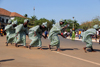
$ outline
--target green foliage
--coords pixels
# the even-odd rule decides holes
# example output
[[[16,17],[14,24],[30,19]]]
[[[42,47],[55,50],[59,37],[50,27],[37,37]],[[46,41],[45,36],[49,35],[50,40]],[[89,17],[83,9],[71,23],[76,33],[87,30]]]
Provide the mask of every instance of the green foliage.
[[[21,24],[25,23],[24,22],[24,20],[25,18],[20,17],[16,17],[13,19],[18,21],[18,25]]]
[[[28,27],[31,28],[37,25],[41,25],[42,23],[47,22],[47,30],[50,30],[52,28],[53,24],[55,24],[56,23],[54,19],[49,20],[45,18],[36,19],[38,18],[35,16],[31,16],[31,18],[26,18],[29,19],[31,21],[28,23]],[[65,19],[64,22],[65,22],[63,26],[67,25],[67,24],[71,25],[66,29],[64,30],[71,31],[69,30],[73,28],[73,22],[75,23],[74,24],[75,29],[78,29],[80,26],[75,19],[74,21],[72,20],[70,19]],[[25,18],[15,17],[15,19],[13,19],[18,21],[18,24],[20,24],[24,23],[24,20]],[[26,13],[25,16],[27,15]]]
[[[80,28],[79,22],[78,24],[76,20],[66,19],[63,21],[65,22],[64,25],[70,24],[68,25],[70,26],[66,28],[67,31],[71,31],[69,30],[73,28],[73,22],[74,24],[74,28],[76,29]]]
[[[28,17],[27,13],[26,15],[25,13],[24,17]]]
[[[28,25],[29,28],[33,27],[37,25],[41,25],[42,23],[47,22],[47,28],[48,26],[47,30],[50,30],[51,29],[53,24],[55,24],[55,20],[51,19],[53,20],[48,20],[44,18],[40,18],[39,20],[35,17],[37,16],[30,16],[32,17],[28,19],[30,19],[30,21]]]
[[[90,28],[94,28],[92,27],[96,24],[100,26],[100,24],[99,17],[94,18],[92,21],[87,21],[82,23],[80,26],[82,29],[86,30]]]

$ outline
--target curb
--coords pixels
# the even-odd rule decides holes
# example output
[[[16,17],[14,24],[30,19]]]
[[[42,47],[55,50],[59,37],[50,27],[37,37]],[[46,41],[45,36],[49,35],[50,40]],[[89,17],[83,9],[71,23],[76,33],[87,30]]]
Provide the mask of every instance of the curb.
[[[97,39],[97,42],[93,39],[92,38],[92,42],[94,42],[99,43],[99,39]],[[82,41],[82,39],[75,38],[75,40]],[[72,38],[68,37],[65,39],[69,39],[72,40],[70,39]]]

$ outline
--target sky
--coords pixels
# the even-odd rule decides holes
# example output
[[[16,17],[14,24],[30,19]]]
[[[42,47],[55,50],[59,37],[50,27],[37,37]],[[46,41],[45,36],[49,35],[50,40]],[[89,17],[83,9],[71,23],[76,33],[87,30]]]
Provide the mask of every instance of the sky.
[[[100,16],[100,0],[0,0],[0,8],[3,8],[11,12],[16,12],[22,15],[27,14],[28,14],[28,17],[30,17],[34,15],[36,15],[36,16],[38,19],[43,18],[45,18],[49,20],[54,19],[55,19],[56,22],[59,22],[59,20],[64,19],[70,19],[74,20],[73,19],[72,17],[76,17],[74,19],[78,21],[79,24],[84,23],[82,22],[90,21],[95,18],[95,17]],[[32,9],[35,7],[35,10]]]

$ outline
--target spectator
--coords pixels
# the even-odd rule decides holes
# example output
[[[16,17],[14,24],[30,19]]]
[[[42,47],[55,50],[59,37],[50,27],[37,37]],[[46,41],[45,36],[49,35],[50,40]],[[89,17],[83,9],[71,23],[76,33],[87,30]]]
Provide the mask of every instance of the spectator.
[[[45,37],[47,37],[48,32],[47,31],[43,32],[45,33]]]
[[[70,31],[70,39],[72,36],[72,31]]]
[[[81,30],[79,28],[79,40],[81,36]]]
[[[0,31],[2,37],[3,35],[3,29],[1,27]]]
[[[65,29],[64,36],[67,37],[67,31]]]

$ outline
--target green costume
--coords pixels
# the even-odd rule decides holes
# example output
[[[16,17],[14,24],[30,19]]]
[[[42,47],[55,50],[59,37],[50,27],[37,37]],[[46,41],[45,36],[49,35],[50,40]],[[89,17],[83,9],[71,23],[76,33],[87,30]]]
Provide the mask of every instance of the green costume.
[[[8,41],[9,32],[7,30],[6,33],[6,40]],[[8,22],[10,25],[12,23],[11,19],[9,19]],[[4,28],[6,29],[10,26],[8,25]]]
[[[75,40],[75,31],[72,31],[72,40]]]
[[[92,40],[91,35],[97,34],[96,33],[96,29],[100,28],[99,27],[98,25],[94,25],[93,28],[89,29],[86,31],[81,33],[82,38],[83,37],[82,41],[86,43],[86,47],[88,48],[92,48]]]
[[[16,35],[18,33],[17,39],[16,42],[17,44],[20,43],[24,45],[25,47],[26,45],[26,34],[28,34],[28,28],[26,26],[25,28],[23,24],[21,24],[19,25],[16,27],[15,26],[16,31]],[[24,23],[28,21],[28,19],[26,19],[25,18]]]
[[[62,29],[60,25],[60,23],[56,23],[51,29],[49,33],[48,40],[49,38],[51,42],[50,45],[53,46],[57,46],[58,49],[60,46],[60,41],[58,35],[59,34],[61,33],[61,29]]]
[[[31,47],[32,45],[36,47],[39,46],[37,47],[42,47],[42,44],[41,39],[43,31],[41,30],[39,25],[38,25],[34,27],[29,29],[29,39],[33,40],[32,41],[30,44]],[[44,25],[46,28],[47,26],[47,22],[46,22],[41,25]],[[36,36],[33,35],[35,35],[34,32],[36,32]]]
[[[12,24],[6,26],[5,29],[7,33],[7,43],[15,43],[16,40],[15,35],[16,37],[15,31],[15,27],[14,29],[13,24],[17,24],[17,20],[13,22],[12,23]]]

